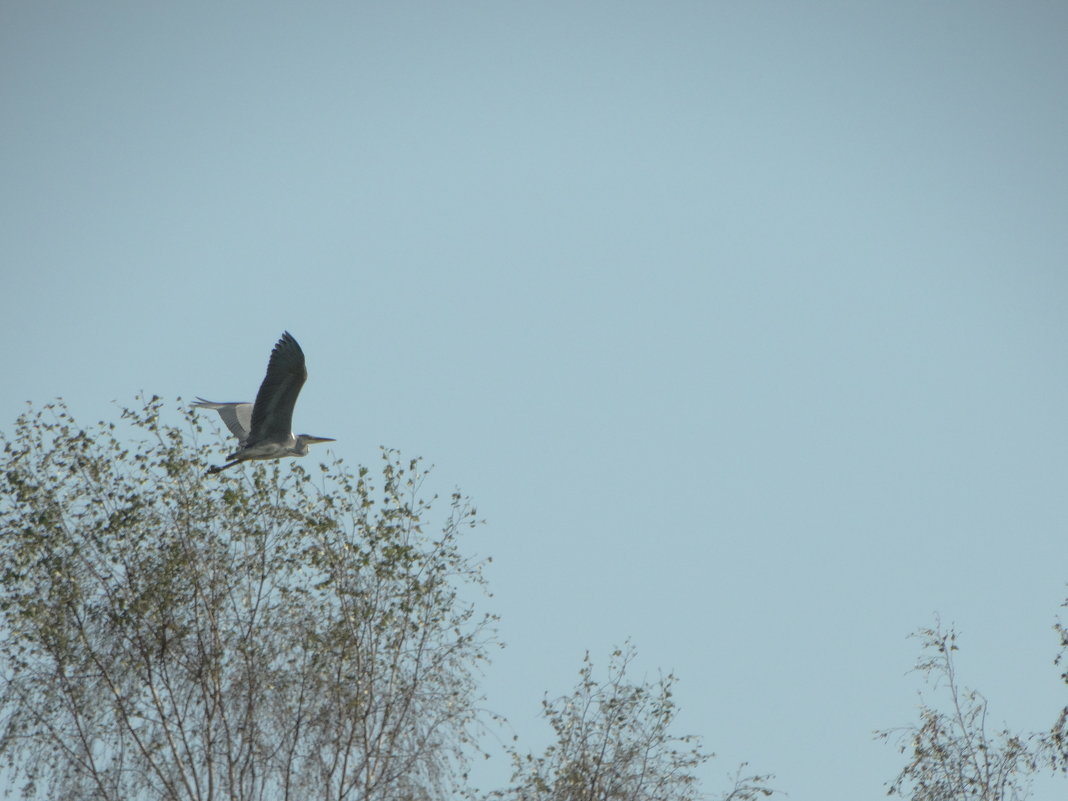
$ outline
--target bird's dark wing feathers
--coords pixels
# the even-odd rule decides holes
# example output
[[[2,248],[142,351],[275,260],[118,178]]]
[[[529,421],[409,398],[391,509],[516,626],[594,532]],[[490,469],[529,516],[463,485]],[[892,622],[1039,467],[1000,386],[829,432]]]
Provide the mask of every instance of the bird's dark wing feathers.
[[[307,378],[304,354],[297,341],[286,331],[276,344],[271,354],[266,375],[258,391],[254,405],[248,444],[264,441],[282,441],[292,434],[292,414],[299,393]]]

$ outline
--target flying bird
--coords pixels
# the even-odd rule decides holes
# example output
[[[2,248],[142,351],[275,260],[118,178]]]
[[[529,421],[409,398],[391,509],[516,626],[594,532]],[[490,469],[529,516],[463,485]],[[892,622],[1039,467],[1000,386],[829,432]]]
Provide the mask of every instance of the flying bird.
[[[292,415],[298,395],[307,378],[304,354],[297,341],[286,331],[273,348],[265,377],[253,402],[215,403],[199,397],[193,407],[217,410],[226,426],[239,441],[238,449],[227,456],[227,464],[209,467],[208,474],[214,474],[247,460],[275,459],[290,456],[304,456],[309,453],[309,444],[336,441],[331,438],[292,433]]]

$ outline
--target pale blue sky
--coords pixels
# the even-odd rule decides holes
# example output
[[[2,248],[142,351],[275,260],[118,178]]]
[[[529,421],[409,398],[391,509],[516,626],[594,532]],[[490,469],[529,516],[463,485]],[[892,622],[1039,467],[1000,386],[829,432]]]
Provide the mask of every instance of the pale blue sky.
[[[916,721],[915,645],[905,635],[940,614],[963,632],[960,671],[990,697],[995,722],[1044,729],[1066,702],[1051,626],[1068,591],[1068,92],[1068,5],[1061,3],[713,3],[685,2],[93,3],[0,1],[0,318],[9,360],[0,389],[0,424],[7,426],[25,402],[62,396],[85,421],[111,416],[138,392],[251,400],[276,337],[289,329],[306,349],[311,376],[294,418],[297,429],[337,437],[336,454],[372,466],[383,443],[436,464],[435,480],[471,493],[489,524],[470,538],[469,551],[495,558],[488,572],[507,645],[486,676],[487,706],[504,714],[531,748],[546,742],[538,701],[571,688],[586,647],[603,666],[611,646],[630,636],[640,650],[639,671],[676,670],[682,730],[702,734],[719,757],[707,771],[709,791],[744,758],[798,801],[880,798],[903,758],[870,738],[872,730]],[[508,774],[496,762],[483,770],[488,783]]]

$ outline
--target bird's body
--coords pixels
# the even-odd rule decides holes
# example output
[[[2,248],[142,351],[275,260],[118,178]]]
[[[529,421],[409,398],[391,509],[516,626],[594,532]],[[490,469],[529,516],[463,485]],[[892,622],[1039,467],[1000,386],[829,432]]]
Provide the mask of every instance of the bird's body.
[[[243,461],[308,455],[310,443],[334,441],[330,438],[293,434],[291,429],[293,409],[300,391],[307,378],[304,355],[298,342],[286,331],[272,350],[266,375],[257,394],[255,403],[240,402],[218,403],[199,398],[193,407],[217,410],[226,426],[239,441],[238,449],[227,457],[229,463],[209,469],[208,473],[216,473]]]

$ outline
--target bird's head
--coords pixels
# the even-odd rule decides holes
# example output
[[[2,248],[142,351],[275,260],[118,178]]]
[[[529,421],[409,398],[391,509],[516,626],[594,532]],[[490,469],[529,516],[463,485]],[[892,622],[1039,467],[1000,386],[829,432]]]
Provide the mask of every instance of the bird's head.
[[[311,444],[336,441],[335,439],[304,434],[296,435],[296,450],[305,455],[308,453],[308,446]]]

